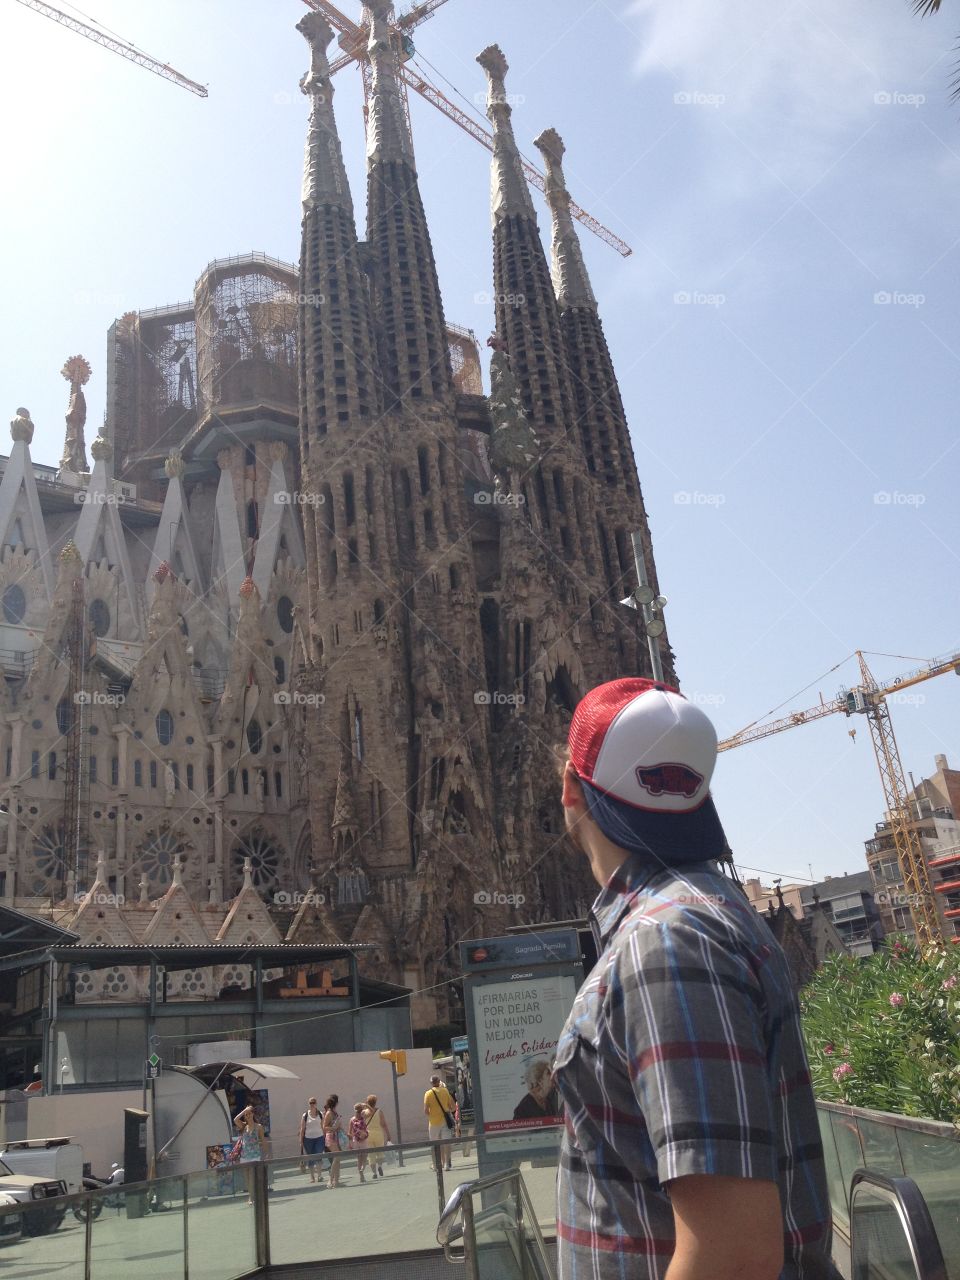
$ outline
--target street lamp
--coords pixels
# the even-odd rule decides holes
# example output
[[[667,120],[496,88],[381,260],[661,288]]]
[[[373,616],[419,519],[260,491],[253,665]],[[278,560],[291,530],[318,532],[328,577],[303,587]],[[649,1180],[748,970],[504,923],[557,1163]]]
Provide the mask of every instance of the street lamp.
[[[646,573],[641,536],[638,531],[631,534],[638,585],[633,594],[620,601],[621,605],[641,610],[654,680],[663,682],[663,667],[658,640],[664,633],[666,628],[661,613],[668,600],[664,596],[656,594],[655,589],[649,584]]]

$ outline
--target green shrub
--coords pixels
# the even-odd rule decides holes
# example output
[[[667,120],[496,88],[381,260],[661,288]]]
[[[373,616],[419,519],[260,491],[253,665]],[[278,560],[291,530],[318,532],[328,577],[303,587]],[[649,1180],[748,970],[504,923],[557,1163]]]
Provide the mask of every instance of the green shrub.
[[[804,1032],[815,1094],[819,1099],[960,1124],[960,946],[937,949],[923,958],[913,942],[892,938],[883,950],[864,960],[846,956],[828,959],[801,995]]]

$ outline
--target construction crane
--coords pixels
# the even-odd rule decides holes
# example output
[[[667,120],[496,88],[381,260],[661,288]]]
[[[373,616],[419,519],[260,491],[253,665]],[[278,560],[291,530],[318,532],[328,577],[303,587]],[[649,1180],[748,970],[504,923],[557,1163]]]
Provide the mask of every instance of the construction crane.
[[[398,52],[398,69],[407,117],[409,122],[409,102],[406,90],[413,89],[489,151],[494,151],[494,137],[488,128],[453,102],[419,69],[415,72],[409,64],[415,51],[410,32],[434,15],[448,0],[425,0],[396,19],[391,25],[395,46]],[[322,14],[339,34],[338,44],[343,52],[330,62],[331,75],[353,63],[358,63],[362,72],[366,116],[372,91],[372,73],[367,54],[369,22],[354,23],[328,0],[302,0],[307,6]],[[624,257],[632,255],[631,246],[571,200],[571,213],[574,218]],[[543,193],[547,189],[543,171],[521,156],[523,173],[530,185]]]
[[[912,821],[903,767],[886,697],[950,671],[960,674],[960,651],[941,657],[881,685],[875,679],[859,649],[856,653],[860,669],[861,683],[850,689],[843,689],[833,701],[821,701],[818,706],[763,723],[755,722],[718,744],[718,751],[729,750],[833,714],[864,715],[869,725],[875,754],[882,781],[890,826],[918,944],[924,950],[943,942],[932,886],[919,835]]]
[[[208,96],[207,88],[185,76],[168,65],[153,58],[135,46],[67,14],[42,0],[18,0],[18,2],[99,45],[112,51],[163,78],[174,83],[203,98]]]

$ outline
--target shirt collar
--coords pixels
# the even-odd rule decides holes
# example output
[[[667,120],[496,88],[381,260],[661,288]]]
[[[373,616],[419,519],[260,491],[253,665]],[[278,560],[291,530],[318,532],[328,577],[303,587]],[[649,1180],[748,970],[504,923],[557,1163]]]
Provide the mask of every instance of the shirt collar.
[[[610,937],[642,888],[650,881],[659,868],[655,863],[636,854],[630,854],[612,875],[594,902],[591,912],[591,925],[599,952],[605,948]]]

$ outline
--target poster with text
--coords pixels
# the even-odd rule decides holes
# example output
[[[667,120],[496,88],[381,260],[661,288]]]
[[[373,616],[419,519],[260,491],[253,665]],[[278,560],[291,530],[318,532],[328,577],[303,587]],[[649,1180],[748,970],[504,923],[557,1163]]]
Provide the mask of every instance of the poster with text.
[[[471,988],[476,1032],[476,1048],[473,1068],[475,1086],[479,1082],[484,1134],[560,1126],[563,1110],[552,1082],[552,1064],[559,1037],[574,1000],[578,984],[574,975],[538,976],[531,974],[520,979],[477,984]]]

